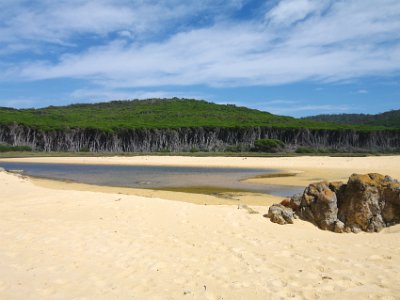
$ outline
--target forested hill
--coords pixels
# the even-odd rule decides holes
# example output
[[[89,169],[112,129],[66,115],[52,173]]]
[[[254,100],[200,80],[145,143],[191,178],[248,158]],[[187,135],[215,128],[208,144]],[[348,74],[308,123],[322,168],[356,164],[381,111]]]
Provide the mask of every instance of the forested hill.
[[[50,107],[39,109],[20,109],[0,108],[0,145],[7,147],[28,147],[35,151],[53,151],[62,152],[69,151],[114,152],[147,152],[164,151],[168,152],[203,151],[250,151],[259,139],[278,140],[284,145],[285,151],[292,152],[304,149],[338,151],[368,151],[391,152],[400,150],[400,130],[382,126],[378,126],[331,123],[273,115],[267,112],[231,105],[221,105],[199,100],[175,99],[161,99],[120,101],[92,104],[78,104],[60,107]]]
[[[325,122],[331,122],[345,124],[354,124],[370,126],[381,126],[393,128],[400,128],[400,110],[392,110],[384,113],[372,115],[368,114],[344,114],[324,115],[320,115],[304,118],[304,120],[309,120]]]
[[[123,129],[150,128],[188,128],[211,127],[217,128],[254,127],[299,128],[322,129],[359,129],[363,130],[378,129],[386,129],[377,123],[378,127],[373,126],[338,124],[322,122],[311,119],[299,119],[282,116],[277,116],[270,113],[233,105],[224,105],[196,100],[172,98],[174,99],[158,99],[123,101],[114,101],[105,103],[85,104],[77,104],[66,106],[54,106],[38,109],[22,109],[0,108],[0,125],[18,124],[41,130],[56,130],[70,128],[88,128],[110,131]]]

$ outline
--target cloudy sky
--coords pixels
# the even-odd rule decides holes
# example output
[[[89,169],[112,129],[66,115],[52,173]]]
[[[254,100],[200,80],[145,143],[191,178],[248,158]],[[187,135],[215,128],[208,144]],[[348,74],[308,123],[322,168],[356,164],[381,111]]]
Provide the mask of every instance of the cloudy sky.
[[[200,1],[176,0],[157,1],[153,0],[0,0],[0,106],[23,107],[39,107],[80,102],[94,102],[119,99],[181,97],[204,99],[219,103],[233,103],[285,115],[302,116],[323,113],[348,113],[353,112],[374,113],[400,108],[400,0],[204,0]]]

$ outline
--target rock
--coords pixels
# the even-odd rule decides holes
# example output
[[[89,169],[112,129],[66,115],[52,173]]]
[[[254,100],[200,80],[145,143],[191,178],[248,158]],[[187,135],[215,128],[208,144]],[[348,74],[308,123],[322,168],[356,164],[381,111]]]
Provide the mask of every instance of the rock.
[[[342,233],[345,232],[345,227],[344,223],[339,220],[337,220],[334,225],[334,232],[338,233]]]
[[[366,175],[354,174],[351,176],[346,184],[339,182],[330,182],[324,181],[316,183],[310,184],[301,195],[295,195],[290,199],[285,199],[281,204],[272,206],[268,214],[272,221],[281,224],[293,223],[293,219],[298,217],[303,220],[308,221],[323,229],[340,233],[345,232],[352,232],[357,233],[361,231],[372,232],[377,232],[386,227],[400,223],[400,182],[388,176],[384,176],[376,173],[364,174]]]
[[[334,182],[329,182],[329,185],[328,183],[330,190],[331,190],[336,193],[338,193],[342,191],[343,191],[343,190],[346,186],[347,185],[342,182],[338,181]]]
[[[305,190],[301,202],[300,206],[297,212],[302,219],[312,222],[320,228],[326,230],[334,230],[335,224],[337,220],[337,213],[338,211],[336,194],[329,187],[329,183],[325,182],[319,182],[321,183],[310,184]]]
[[[294,214],[293,210],[280,204],[273,204],[269,209],[267,216],[269,218],[270,218],[271,222],[276,223],[281,225],[288,224],[293,224]]]
[[[337,203],[338,207],[342,204],[341,203],[340,201],[343,199],[343,195],[347,185],[342,182],[330,182],[329,184],[329,188],[336,194],[337,199]]]
[[[291,197],[290,201],[291,205],[291,207],[293,210],[297,210],[300,206],[302,198],[302,194],[300,193],[298,193]]]
[[[364,230],[365,231],[378,231],[385,227],[381,212],[383,203],[380,200],[380,195],[378,187],[378,181],[384,178],[382,177],[367,175],[363,175],[353,174],[350,178],[346,187],[346,190],[344,194],[344,198],[340,206],[340,210],[338,214],[338,218],[354,231]]]
[[[291,203],[290,204],[290,199],[285,199],[281,201],[280,204],[286,207],[290,207]]]
[[[391,181],[385,181],[387,184],[385,188],[382,192],[382,197],[385,203],[382,213],[383,219],[387,226],[389,226],[400,223],[400,183],[396,180]],[[386,176],[385,178],[384,180],[386,180]]]
[[[346,224],[354,233],[361,230],[371,232],[377,232],[386,227],[400,222],[400,184],[391,178],[380,174],[371,173],[366,175],[353,174],[349,180],[339,208],[338,218]]]
[[[385,176],[384,181],[384,182],[393,183],[399,183],[399,181],[395,179],[394,179],[390,176]]]
[[[298,193],[300,194],[296,194],[289,199],[284,199],[280,204],[284,205],[283,206],[291,208],[294,212],[295,211],[300,207],[302,196],[304,194]]]

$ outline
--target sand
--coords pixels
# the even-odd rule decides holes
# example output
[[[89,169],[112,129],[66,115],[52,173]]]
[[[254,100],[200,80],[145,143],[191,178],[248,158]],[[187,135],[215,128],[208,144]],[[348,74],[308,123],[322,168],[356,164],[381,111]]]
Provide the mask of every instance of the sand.
[[[297,220],[294,225],[279,226],[261,216],[268,210],[266,206],[252,206],[247,209],[231,205],[203,205],[174,201],[162,199],[155,195],[142,196],[84,189],[76,190],[39,186],[30,179],[16,174],[0,172],[0,299],[257,299],[399,299],[400,291],[398,280],[400,273],[400,226],[394,226],[379,233],[337,234],[320,230],[308,223]],[[400,157],[343,158],[229,158],[151,157],[117,158],[56,158],[59,161],[94,163],[98,161],[105,163],[167,164],[217,166],[273,167],[288,171],[307,171],[300,177],[278,178],[295,184],[318,177],[328,176],[331,169],[339,179],[350,172],[381,172],[399,178]]]

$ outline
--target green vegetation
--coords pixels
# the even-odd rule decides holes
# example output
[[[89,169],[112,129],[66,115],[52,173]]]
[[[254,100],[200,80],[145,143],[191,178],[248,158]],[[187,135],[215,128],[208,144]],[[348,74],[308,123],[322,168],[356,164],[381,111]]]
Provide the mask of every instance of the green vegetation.
[[[81,152],[90,152],[90,149],[87,147],[83,147],[78,151]]]
[[[19,146],[1,145],[0,143],[0,152],[19,152],[32,151],[31,147],[27,146]]]
[[[301,154],[306,154],[319,153],[323,154],[324,153],[337,153],[341,152],[336,149],[332,148],[323,149],[306,147],[298,147],[295,152]]]
[[[383,113],[374,115],[364,114],[347,114],[325,115],[320,115],[304,118],[304,120],[309,120],[325,122],[331,122],[343,124],[354,124],[370,126],[382,126],[390,128],[400,128],[400,110],[394,110]]]
[[[254,150],[258,152],[261,152],[274,153],[282,151],[284,147],[284,143],[281,141],[277,139],[257,139],[254,144],[255,148]]]
[[[369,151],[359,152],[345,152],[323,153],[304,153],[286,152],[276,153],[254,152],[194,152],[196,153],[188,152],[128,152],[113,153],[101,152],[43,152],[39,151],[25,152],[18,151],[4,152],[0,152],[0,159],[5,158],[37,157],[111,157],[115,156],[130,157],[150,155],[153,156],[176,156],[211,157],[283,157],[312,156],[335,156],[342,157],[340,156],[353,157],[378,156],[384,156],[388,155],[399,154],[399,152],[384,152],[386,153]]]
[[[158,99],[123,101],[114,101],[106,103],[88,104],[77,104],[59,107],[52,106],[39,109],[22,109],[0,108],[0,124],[7,125],[16,123],[43,130],[48,130],[78,128],[98,129],[111,132],[115,130],[139,128],[185,128],[202,127],[206,129],[212,127],[250,127],[261,126],[287,128],[342,129],[374,130],[385,129],[385,127],[371,127],[361,125],[357,126],[344,124],[324,123],[312,120],[273,115],[267,112],[231,105],[221,105],[197,100],[172,98],[174,99]]]
[[[295,152],[301,154],[317,153],[317,152],[314,148],[304,147],[301,147],[297,148]]]
[[[228,146],[225,148],[225,152],[237,153],[242,152],[248,152],[250,151],[250,147],[248,145],[241,143],[237,145],[234,145]]]

